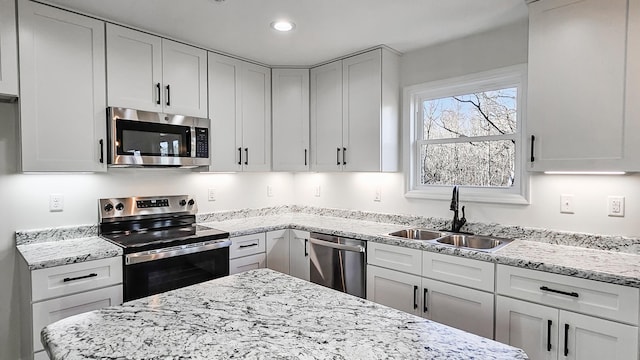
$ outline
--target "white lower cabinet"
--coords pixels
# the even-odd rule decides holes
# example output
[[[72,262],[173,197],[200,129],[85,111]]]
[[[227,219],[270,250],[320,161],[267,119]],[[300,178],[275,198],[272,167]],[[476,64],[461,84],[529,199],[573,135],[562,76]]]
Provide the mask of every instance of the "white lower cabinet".
[[[493,339],[494,319],[493,264],[465,258],[425,252],[418,250],[371,242],[367,245],[369,250],[367,272],[367,299],[378,303],[482,336]],[[458,283],[473,284],[473,288],[458,285]],[[441,276],[436,275],[446,269],[447,273]],[[478,289],[491,289],[491,292],[483,291]],[[441,280],[455,281],[450,283]]]
[[[588,360],[595,359],[622,360],[638,360],[638,317],[640,289],[531,270],[502,265],[498,265],[496,290],[497,294],[496,309],[496,340],[524,349],[532,360],[543,359],[565,359]]]
[[[618,360],[627,360],[638,359],[638,327],[589,316],[498,295],[497,299],[496,314],[496,340],[514,346],[521,348],[526,352],[531,360],[544,359],[560,359],[599,360],[603,359]]]
[[[232,243],[229,249],[229,271],[230,275],[254,269],[262,268],[266,268],[266,256],[265,252],[266,248],[266,233],[258,233],[256,234],[244,235],[230,238]]]
[[[308,281],[310,280],[309,256],[308,247],[309,232],[291,229],[273,231],[266,233],[267,263],[267,267],[274,270]]]
[[[22,334],[21,359],[49,359],[40,340],[40,334],[43,328],[47,325],[70,316],[110,306],[121,305],[123,300],[122,273],[122,257],[115,257],[34,270],[30,270],[24,260],[20,262],[22,309]]]

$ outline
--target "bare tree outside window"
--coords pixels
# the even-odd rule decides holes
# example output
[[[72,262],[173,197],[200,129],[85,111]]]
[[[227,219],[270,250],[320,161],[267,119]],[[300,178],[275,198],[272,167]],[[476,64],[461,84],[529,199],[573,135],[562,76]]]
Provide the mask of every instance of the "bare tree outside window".
[[[463,185],[481,187],[495,187],[508,188],[514,185],[516,168],[516,135],[518,131],[517,116],[517,86],[499,89],[421,101],[422,134],[418,142],[421,164],[420,185]]]

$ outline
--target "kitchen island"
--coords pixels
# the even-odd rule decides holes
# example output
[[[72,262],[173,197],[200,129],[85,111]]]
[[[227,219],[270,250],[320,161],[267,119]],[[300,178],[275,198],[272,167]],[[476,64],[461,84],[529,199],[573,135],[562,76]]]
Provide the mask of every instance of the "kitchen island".
[[[522,350],[452,328],[368,301],[266,269],[260,269],[218,279],[115,306],[70,317],[47,326],[42,330],[42,341],[51,359],[227,359],[231,358],[270,359],[527,359],[526,355]]]

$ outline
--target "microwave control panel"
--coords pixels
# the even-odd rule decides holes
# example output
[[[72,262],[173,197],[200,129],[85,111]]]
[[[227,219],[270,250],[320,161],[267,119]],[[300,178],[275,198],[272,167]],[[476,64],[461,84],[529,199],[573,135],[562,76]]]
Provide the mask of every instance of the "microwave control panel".
[[[195,144],[196,148],[195,149],[196,152],[195,157],[200,158],[209,158],[209,143],[208,128],[201,128],[195,127],[195,133],[196,139]]]

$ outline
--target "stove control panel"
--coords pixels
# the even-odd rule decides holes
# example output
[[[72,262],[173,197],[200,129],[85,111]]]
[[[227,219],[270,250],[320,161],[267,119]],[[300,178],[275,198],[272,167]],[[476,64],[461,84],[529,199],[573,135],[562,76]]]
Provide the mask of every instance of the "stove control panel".
[[[99,203],[100,221],[112,219],[121,219],[124,217],[133,217],[143,215],[172,214],[188,214],[195,215],[197,212],[197,207],[192,195],[176,195],[174,196],[144,197],[114,198],[99,199]]]

